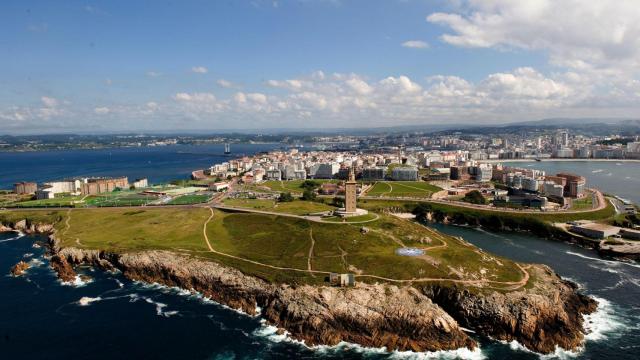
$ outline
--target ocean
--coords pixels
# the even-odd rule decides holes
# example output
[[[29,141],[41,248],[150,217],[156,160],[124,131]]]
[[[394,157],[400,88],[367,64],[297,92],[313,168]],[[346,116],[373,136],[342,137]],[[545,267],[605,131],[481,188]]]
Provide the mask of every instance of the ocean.
[[[611,193],[632,201],[637,204],[640,204],[640,162],[593,161],[542,161],[540,162],[508,162],[503,164],[507,166],[515,166],[525,168],[533,168],[543,170],[548,174],[555,174],[561,172],[569,172],[584,176],[587,180],[587,187],[595,187],[607,193]]]
[[[42,236],[0,232],[0,359],[27,358],[63,359],[70,358],[112,359],[116,358],[171,359],[401,359],[409,358],[538,359],[539,355],[526,351],[516,343],[502,343],[479,337],[480,349],[474,352],[464,350],[436,353],[389,352],[346,344],[334,347],[309,348],[275,332],[274,328],[264,324],[259,317],[252,317],[216,303],[199,295],[175,288],[129,281],[120,274],[105,272],[87,267],[79,269],[91,280],[65,284],[57,280],[39,243],[45,240]],[[636,359],[640,346],[640,265],[601,258],[596,252],[573,245],[516,233],[494,233],[464,227],[433,225],[438,230],[458,236],[488,251],[520,261],[547,264],[562,276],[579,284],[585,292],[599,300],[600,310],[586,319],[590,331],[583,349],[576,353],[560,352],[543,358],[613,359]],[[185,152],[167,148],[57,152],[57,156],[51,153],[0,154],[0,165],[21,164],[20,171],[0,174],[0,184],[10,184],[18,179],[46,180],[65,176],[68,171],[80,175],[110,175],[147,176],[155,181],[163,181],[189,174],[192,169],[206,166],[224,159],[217,147],[192,149]],[[21,277],[8,276],[9,268],[22,259],[33,266]],[[246,152],[267,150],[268,145],[247,145]],[[106,160],[109,153],[124,166],[112,165]],[[40,167],[22,165],[26,158]],[[640,177],[640,170],[632,176]],[[127,158],[136,165],[127,164]]]
[[[38,152],[0,152],[0,189],[10,189],[16,181],[34,181],[39,182],[57,180],[73,177],[90,176],[128,176],[130,180],[146,177],[151,183],[155,183],[188,178],[193,170],[202,169],[234,158],[282,148],[282,144],[269,143],[265,144],[231,144],[232,155],[224,155],[224,145],[184,145],[87,150],[62,150]]]

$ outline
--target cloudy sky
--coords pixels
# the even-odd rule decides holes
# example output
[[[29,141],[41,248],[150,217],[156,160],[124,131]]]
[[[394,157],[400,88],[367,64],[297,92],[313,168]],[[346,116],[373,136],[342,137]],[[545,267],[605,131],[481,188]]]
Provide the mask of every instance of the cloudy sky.
[[[146,1],[53,1],[5,0],[0,3],[0,133],[34,132],[174,130],[361,127],[448,123],[501,123],[554,117],[640,117],[640,7],[637,0],[362,0]]]

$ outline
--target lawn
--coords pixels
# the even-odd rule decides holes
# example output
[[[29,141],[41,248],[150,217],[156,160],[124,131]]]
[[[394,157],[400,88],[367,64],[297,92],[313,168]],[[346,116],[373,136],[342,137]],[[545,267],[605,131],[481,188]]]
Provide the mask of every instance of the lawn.
[[[281,192],[286,192],[297,193],[301,194],[304,190],[302,186],[305,180],[276,181],[270,180],[259,185],[269,187],[272,191]],[[319,184],[330,182],[333,183],[338,183],[340,180],[326,179],[316,179],[311,181],[313,181]]]
[[[295,215],[303,215],[334,210],[335,207],[319,202],[296,200],[289,202],[277,202],[273,200],[255,199],[225,199],[224,204],[231,207],[246,208],[273,212],[294,214]]]
[[[589,192],[585,193],[587,194],[583,198],[577,199],[572,199],[571,202],[571,209],[574,210],[584,210],[593,208],[593,193]]]
[[[207,194],[194,194],[190,195],[184,195],[177,197],[173,199],[166,204],[170,205],[187,205],[194,204],[205,203],[211,199],[211,195]]]
[[[158,197],[146,195],[141,195],[134,192],[114,192],[110,193],[105,193],[97,195],[91,195],[85,199],[85,206],[106,207],[131,206],[139,206],[146,205],[155,201],[157,201]]]
[[[82,196],[61,196],[51,199],[30,200],[18,202],[5,205],[12,207],[72,207],[80,205],[76,204],[82,199]]]
[[[528,213],[505,212],[485,210],[462,207],[451,204],[446,204],[431,202],[426,202],[434,211],[438,210],[449,215],[462,214],[467,216],[482,217],[497,216],[505,218],[525,219],[533,219],[550,222],[566,222],[576,220],[605,220],[610,218],[615,215],[615,210],[608,200],[606,206],[603,210],[588,211],[577,213],[550,212]],[[375,211],[380,211],[388,209],[394,209],[411,212],[419,203],[415,201],[389,200],[380,200],[364,199],[358,201],[358,206],[367,209]]]
[[[428,198],[435,192],[442,190],[442,189],[427,182],[417,181],[382,181],[380,182],[376,182],[371,189],[365,194],[368,196],[395,197],[407,197]]]
[[[342,223],[343,222],[352,223],[368,221],[376,219],[376,215],[371,213],[368,213],[368,214],[356,216],[347,217],[333,216],[328,218],[324,218],[323,221]]]
[[[362,232],[360,225],[320,223],[294,218],[271,215],[214,211],[214,217],[206,229],[212,248],[224,254],[211,253],[208,249],[202,233],[202,226],[211,214],[208,208],[154,208],[134,209],[103,208],[99,209],[77,209],[53,212],[39,211],[0,211],[0,221],[13,222],[26,218],[35,221],[53,222],[63,246],[72,246],[90,249],[97,249],[120,253],[156,249],[169,250],[235,267],[244,272],[273,282],[322,284],[325,280],[325,274],[312,274],[306,271],[310,261],[312,269],[319,271],[356,273],[358,281],[381,282],[386,280],[361,275],[408,280],[419,278],[480,279],[503,281],[516,281],[522,276],[512,261],[485,253],[459,240],[410,221],[384,215],[377,221],[366,224],[369,232]],[[398,256],[394,251],[403,246],[425,248],[425,255],[417,257]],[[265,265],[297,269],[301,271],[271,268]]]

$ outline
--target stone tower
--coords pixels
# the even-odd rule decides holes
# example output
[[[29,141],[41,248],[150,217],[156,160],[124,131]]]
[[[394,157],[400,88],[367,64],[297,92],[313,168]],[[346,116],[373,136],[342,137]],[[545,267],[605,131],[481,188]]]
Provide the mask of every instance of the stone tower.
[[[356,195],[356,187],[355,172],[353,167],[351,167],[348,179],[345,183],[345,213],[356,213],[356,200],[357,202]]]

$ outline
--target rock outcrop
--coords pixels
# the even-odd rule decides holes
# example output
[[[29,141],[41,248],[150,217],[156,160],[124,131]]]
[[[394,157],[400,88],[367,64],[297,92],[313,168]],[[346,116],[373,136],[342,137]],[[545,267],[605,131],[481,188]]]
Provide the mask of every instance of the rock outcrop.
[[[528,269],[531,275],[536,278],[533,287],[511,292],[485,291],[471,291],[467,289],[448,286],[424,286],[423,292],[442,307],[465,327],[473,328],[476,332],[495,339],[507,341],[516,340],[527,348],[540,353],[549,353],[554,351],[556,346],[566,349],[574,349],[580,347],[584,338],[583,319],[582,315],[596,311],[597,303],[592,299],[579,293],[576,285],[559,277],[548,267],[536,264]]]
[[[66,258],[58,255],[54,255],[50,260],[50,263],[53,269],[57,274],[59,279],[65,282],[73,282],[76,278],[77,275],[73,268],[69,263]]]
[[[29,264],[23,261],[21,261],[12,267],[10,271],[11,275],[16,276],[21,276],[30,266]]]
[[[110,254],[93,251],[63,249],[57,256],[67,263],[87,263],[105,267],[106,263],[122,271],[125,276],[131,279],[196,290],[218,302],[256,316],[257,307],[262,308],[262,315],[269,323],[289,332],[292,337],[311,345],[325,344],[332,346],[344,341],[372,347],[386,347],[390,349],[422,351],[450,350],[462,347],[474,348],[477,344],[458,328],[457,322],[427,297],[414,288],[388,285],[375,285],[359,284],[353,288],[338,288],[323,286],[303,286],[297,287],[271,284],[254,277],[244,275],[240,271],[211,262],[195,259],[165,251],[150,251],[138,253]]]
[[[211,261],[202,260],[166,251],[151,251],[117,254],[102,251],[71,248],[62,248],[52,232],[48,238],[53,255],[50,263],[63,281],[74,281],[77,277],[72,265],[87,264],[109,270],[118,269],[130,279],[195,290],[220,303],[253,315],[261,308],[261,315],[281,332],[287,331],[294,338],[311,345],[320,344],[333,345],[345,341],[367,346],[401,350],[430,351],[456,349],[462,347],[474,348],[477,344],[463,332],[458,324],[474,330],[481,335],[505,341],[516,340],[529,349],[543,353],[553,352],[558,347],[574,349],[582,345],[583,337],[582,315],[596,311],[595,301],[579,293],[575,285],[558,277],[550,268],[540,265],[529,266],[528,270],[533,280],[524,288],[513,291],[496,291],[451,285],[396,286],[385,284],[372,285],[361,283],[351,288],[338,288],[323,286],[293,286],[273,284]],[[29,225],[25,222],[10,228],[31,232],[49,232],[54,228],[41,225]]]

